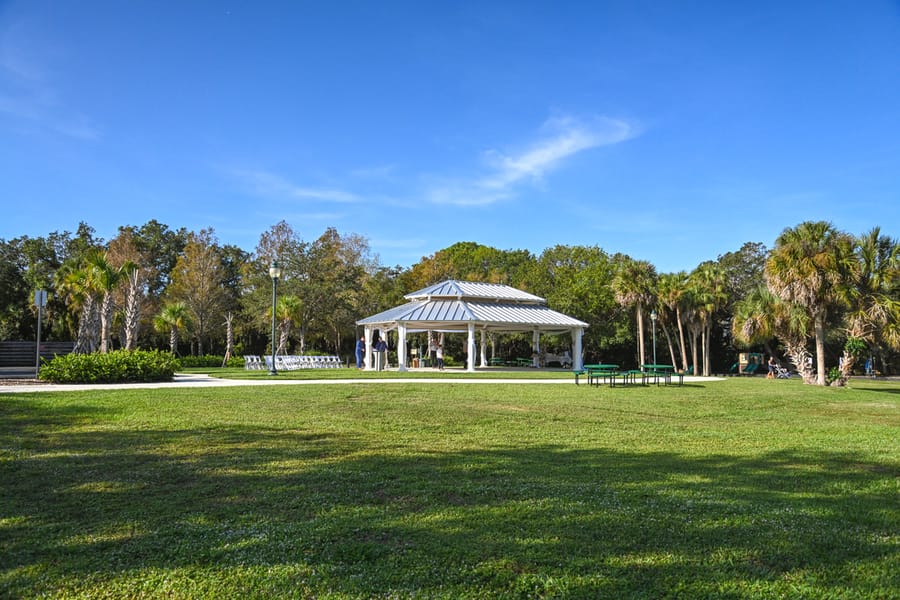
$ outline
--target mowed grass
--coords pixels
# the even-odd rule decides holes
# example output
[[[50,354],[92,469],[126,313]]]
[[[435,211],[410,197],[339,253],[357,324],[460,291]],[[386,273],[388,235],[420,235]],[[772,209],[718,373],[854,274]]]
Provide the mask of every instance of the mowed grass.
[[[856,381],[847,390],[760,379],[709,381],[677,387],[594,388],[555,384],[376,383],[0,395],[0,597],[113,598],[897,598],[900,583],[900,383]]]
[[[572,370],[555,368],[550,369],[512,368],[501,367],[497,368],[480,368],[474,372],[469,372],[459,365],[441,371],[431,368],[413,369],[402,373],[395,369],[372,371],[358,370],[354,367],[349,368],[321,369],[279,370],[276,376],[278,380],[285,379],[314,380],[343,379],[399,379],[404,380],[422,378],[433,378],[438,377],[446,380],[459,379],[566,379],[575,382]],[[190,368],[183,372],[190,374],[210,374],[214,377],[233,379],[268,380],[274,378],[265,370],[246,370],[242,368]]]

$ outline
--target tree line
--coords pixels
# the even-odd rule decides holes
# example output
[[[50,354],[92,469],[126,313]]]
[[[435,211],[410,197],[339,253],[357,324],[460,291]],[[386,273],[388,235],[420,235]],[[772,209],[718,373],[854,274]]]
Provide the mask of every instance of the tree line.
[[[739,351],[756,350],[792,365],[806,382],[843,384],[871,356],[885,374],[894,368],[900,343],[900,245],[877,228],[855,237],[826,222],[805,222],[783,231],[771,249],[758,242],[746,242],[738,249],[702,263],[690,272],[658,273],[653,264],[594,246],[553,246],[536,255],[526,250],[502,250],[472,242],[458,242],[406,268],[382,266],[363,236],[329,228],[316,240],[304,240],[283,220],[262,233],[253,252],[219,242],[213,230],[174,230],[154,220],[140,226],[123,226],[109,242],[98,238],[89,224],[81,223],[75,232],[54,232],[42,238],[0,239],[0,340],[29,340],[35,337],[36,311],[32,301],[35,289],[49,290],[42,340],[74,340],[77,353],[106,352],[114,348],[166,348],[176,354],[271,354],[272,284],[267,268],[276,259],[283,270],[275,312],[277,352],[352,354],[357,320],[404,302],[402,295],[446,279],[503,283],[546,298],[549,307],[589,323],[584,339],[585,362],[647,363],[651,344],[662,361],[701,375],[727,371]],[[509,356],[530,354],[530,335],[507,334],[498,345]],[[543,346],[563,348],[569,341],[550,337]]]

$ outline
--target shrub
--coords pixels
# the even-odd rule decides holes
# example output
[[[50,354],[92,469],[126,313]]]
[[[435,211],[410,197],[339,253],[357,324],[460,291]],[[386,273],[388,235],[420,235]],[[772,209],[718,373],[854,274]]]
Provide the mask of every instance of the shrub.
[[[225,356],[219,355],[204,355],[202,356],[182,356],[177,359],[181,368],[196,367],[221,367]]]
[[[177,359],[181,368],[205,368],[214,367],[218,368],[223,366],[224,359],[224,355],[205,355],[201,356],[184,356]],[[244,361],[242,357],[238,356],[232,356],[225,366],[239,368],[244,366]]]
[[[227,361],[226,367],[233,368],[244,368],[245,364],[244,358],[241,356],[233,356]]]
[[[171,380],[178,367],[177,359],[169,353],[157,351],[133,350],[135,351],[118,350],[107,353],[79,354],[74,353],[63,356],[58,356],[42,365],[39,374],[40,379],[57,383],[113,383],[158,381]]]

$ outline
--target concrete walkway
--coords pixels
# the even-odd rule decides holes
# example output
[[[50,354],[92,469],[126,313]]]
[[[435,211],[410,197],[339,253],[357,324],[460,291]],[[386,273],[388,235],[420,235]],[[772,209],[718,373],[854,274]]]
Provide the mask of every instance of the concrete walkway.
[[[114,390],[143,389],[236,387],[249,386],[318,385],[398,383],[435,384],[532,384],[574,385],[574,379],[570,378],[548,379],[518,378],[450,378],[442,377],[420,378],[363,378],[311,380],[281,379],[276,378],[261,380],[220,379],[203,374],[176,374],[174,380],[170,382],[107,384],[56,384],[37,382],[33,380],[3,380],[0,386],[0,394],[7,393],[54,392],[65,391]],[[710,381],[721,379],[713,377],[709,378],[686,376],[684,382],[701,381]]]

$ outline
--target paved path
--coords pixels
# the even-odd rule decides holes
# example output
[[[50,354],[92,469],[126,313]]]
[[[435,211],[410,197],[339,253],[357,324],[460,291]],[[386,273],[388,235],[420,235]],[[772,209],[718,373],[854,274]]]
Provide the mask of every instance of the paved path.
[[[554,379],[468,378],[376,378],[326,379],[317,380],[273,379],[260,380],[222,379],[200,374],[183,375],[177,374],[172,382],[105,384],[57,384],[22,382],[0,386],[0,393],[17,393],[40,392],[133,389],[158,389],[188,387],[193,388],[256,386],[289,385],[370,384],[374,383],[459,384],[560,384],[573,385],[575,380],[566,378]],[[721,378],[684,376],[685,382],[696,381],[713,381]]]

